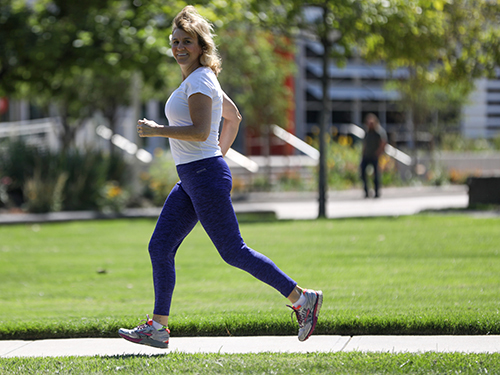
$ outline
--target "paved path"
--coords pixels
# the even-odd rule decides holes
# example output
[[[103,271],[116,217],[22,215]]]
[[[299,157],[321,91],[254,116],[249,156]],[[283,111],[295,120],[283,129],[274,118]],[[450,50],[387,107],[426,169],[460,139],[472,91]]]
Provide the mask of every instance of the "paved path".
[[[348,352],[352,351],[371,352],[388,352],[392,353],[403,352],[417,353],[430,352],[500,353],[500,336],[352,336],[330,336],[314,335],[305,342],[299,342],[295,336],[225,337],[207,337],[171,338],[170,349],[160,349],[134,344],[120,338],[97,339],[93,338],[83,339],[60,339],[29,341],[0,341],[0,358],[21,357],[93,356],[140,355],[148,355],[167,354],[174,351],[188,353],[219,353],[223,354],[242,353],[277,352],[289,353],[322,352]]]
[[[327,218],[369,217],[384,216],[395,216],[412,215],[427,210],[462,209],[468,207],[468,194],[465,186],[451,186],[442,188],[430,187],[392,188],[384,189],[382,197],[378,199],[365,199],[362,190],[354,190],[334,192],[329,192],[326,207]],[[276,193],[274,194],[260,195],[252,194],[247,201],[241,201],[235,200],[234,205],[236,212],[268,211],[274,211],[278,219],[317,219],[319,205],[316,196],[309,193],[299,194]]]
[[[356,206],[350,205],[346,202],[338,202],[327,204],[327,216],[331,218],[380,216],[393,216],[412,215],[427,210],[437,210],[455,208],[463,208],[467,207],[468,201],[468,197],[456,196],[445,197],[437,196],[430,197],[416,197],[412,199],[405,199],[397,198],[382,200],[372,200]]]
[[[446,187],[425,187],[389,188],[383,189],[381,199],[364,199],[362,190],[334,191],[329,192],[326,210],[328,218],[392,216],[412,215],[427,210],[464,209],[468,204],[467,186],[448,186]],[[317,194],[308,192],[300,193],[281,193],[254,193],[233,197],[235,212],[240,213],[263,212],[273,212],[278,219],[315,219],[318,215],[318,201]],[[129,209],[118,216],[86,211],[70,212],[59,212],[44,214],[0,214],[0,224],[51,222],[79,220],[89,220],[122,217],[134,218],[139,217],[157,218],[161,208],[148,208],[146,209]]]

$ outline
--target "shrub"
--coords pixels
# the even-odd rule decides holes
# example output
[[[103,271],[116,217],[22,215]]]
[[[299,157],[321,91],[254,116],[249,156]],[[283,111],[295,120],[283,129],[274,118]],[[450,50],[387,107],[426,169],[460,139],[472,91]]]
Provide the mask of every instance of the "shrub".
[[[99,191],[99,197],[97,201],[98,206],[101,211],[105,213],[122,212],[126,207],[129,202],[130,198],[130,194],[128,190],[123,188],[117,181],[107,181],[103,187]]]
[[[148,199],[150,199],[155,206],[162,206],[166,198],[175,184],[179,181],[175,165],[171,152],[158,149],[155,152],[155,157],[147,172],[143,172],[140,177],[145,186],[144,196]]]
[[[337,141],[331,141],[328,146],[327,164],[328,168],[328,180],[329,188],[342,190],[361,186],[360,171],[361,155],[362,151],[360,143],[356,144],[352,144],[352,138],[340,136]],[[384,154],[379,158],[379,164],[382,186],[388,186],[401,185],[401,180],[395,160]]]
[[[1,202],[6,207],[21,206],[31,212],[46,212],[64,210],[79,210],[98,209],[100,205],[101,192],[108,181],[115,181],[120,185],[125,185],[127,165],[119,155],[109,155],[99,151],[91,151],[83,152],[76,150],[72,150],[65,153],[56,153],[30,146],[19,140],[11,140],[1,144],[0,175],[0,180],[10,182],[2,187],[3,192]]]
[[[490,140],[482,138],[466,138],[458,133],[444,133],[440,138],[440,149],[444,151],[489,151],[500,150],[500,136],[490,139]]]

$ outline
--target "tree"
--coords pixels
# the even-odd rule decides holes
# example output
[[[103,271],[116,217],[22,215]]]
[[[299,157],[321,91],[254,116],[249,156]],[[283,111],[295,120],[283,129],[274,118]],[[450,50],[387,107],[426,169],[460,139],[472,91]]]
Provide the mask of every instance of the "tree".
[[[278,53],[276,49],[286,50],[290,48],[285,39],[261,30],[250,24],[236,23],[230,25],[222,31],[219,39],[224,68],[220,75],[221,84],[232,93],[236,102],[241,108],[243,115],[245,127],[255,129],[256,133],[265,136],[267,140],[267,147],[263,148],[265,154],[269,156],[269,126],[273,124],[285,125],[286,113],[291,101],[291,93],[285,85],[286,78],[292,74],[293,62]]]
[[[494,67],[500,64],[499,54],[500,46],[499,38],[500,34],[499,22],[500,10],[498,3],[485,0],[428,1],[424,0],[409,2],[400,0],[394,2],[395,8],[380,8],[386,23],[375,25],[372,32],[363,45],[363,55],[370,60],[383,60],[392,69],[403,67],[410,73],[407,79],[394,82],[401,95],[401,102],[407,115],[410,132],[415,140],[418,129],[430,128],[429,124],[434,124],[435,131],[439,131],[438,114],[449,112],[449,108],[459,109],[465,102],[468,95],[474,87],[474,79],[493,73]]]
[[[319,147],[320,151],[318,188],[319,218],[326,217],[326,195],[328,188],[327,183],[326,148],[331,112],[329,93],[329,80],[328,69],[331,59],[335,59],[341,65],[356,52],[357,44],[369,33],[369,25],[360,21],[364,14],[377,13],[377,9],[381,6],[378,2],[343,0],[336,1],[320,0],[305,1],[299,0],[277,0],[272,2],[268,1],[255,0],[252,4],[254,12],[260,15],[267,15],[261,17],[263,25],[284,34],[295,38],[303,37],[320,41],[323,47],[323,69],[322,87],[323,91],[322,108],[320,119]]]
[[[30,98],[41,106],[56,105],[64,127],[63,144],[65,149],[70,147],[76,130],[82,122],[96,110],[101,110],[113,126],[113,117],[118,106],[130,103],[130,78],[139,71],[146,85],[154,89],[169,87],[165,83],[172,76],[167,66],[173,62],[166,56],[169,50],[167,29],[170,25],[170,18],[158,16],[158,12],[150,7],[141,8],[141,2],[137,0],[133,2],[113,0],[101,1],[62,1],[40,0],[31,5],[15,0],[2,0],[0,22],[7,27],[1,27],[0,38],[4,44],[0,57],[0,92],[4,95]]]
[[[74,0],[39,0],[32,6],[21,0],[0,0],[0,95],[29,98],[43,107],[56,105],[64,127],[63,143],[66,148],[70,147],[75,132],[85,119],[97,110],[105,116],[113,128],[117,108],[131,104],[131,79],[139,74],[142,80],[141,100],[152,99],[164,100],[180,82],[181,76],[176,64],[170,53],[169,37],[173,17],[188,3],[179,0],[170,2],[133,0],[78,1]],[[281,122],[286,96],[280,83],[283,75],[290,70],[274,51],[272,39],[252,25],[247,5],[244,1],[222,2],[194,1],[200,13],[215,23],[216,31],[220,33],[220,47],[224,60],[221,81],[228,91],[233,91],[247,124]],[[265,67],[264,75],[258,68]]]
[[[431,91],[438,97],[451,98],[457,104],[458,97],[465,98],[472,88],[473,79],[491,72],[494,67],[500,65],[500,27],[499,5],[497,1],[479,0],[458,0],[454,1],[440,0],[346,0],[334,1],[316,0],[306,1],[300,0],[274,1],[256,0],[252,2],[252,10],[261,16],[264,25],[298,37],[304,37],[304,32],[308,37],[321,41],[324,49],[323,76],[323,108],[321,117],[320,152],[324,155],[324,136],[329,114],[328,79],[326,68],[329,59],[335,59],[336,63],[342,65],[349,57],[358,56],[369,61],[381,61],[386,63],[389,69],[404,67],[411,73],[408,79],[400,81],[398,87],[403,97],[402,102],[407,104],[405,110],[413,115],[411,123],[415,122],[417,114],[424,114],[419,110],[425,102],[430,112],[436,111],[431,107],[437,102],[421,98]],[[325,217],[326,168],[323,155],[320,159],[319,188],[319,217]],[[313,9],[320,9],[311,16]]]

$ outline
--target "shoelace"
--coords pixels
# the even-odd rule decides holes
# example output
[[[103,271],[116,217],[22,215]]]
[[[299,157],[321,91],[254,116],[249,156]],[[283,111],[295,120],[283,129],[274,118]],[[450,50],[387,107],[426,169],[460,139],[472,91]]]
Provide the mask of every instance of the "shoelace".
[[[297,315],[296,316],[296,318],[300,328],[302,328],[304,325],[305,317],[305,313],[304,309],[299,308],[295,308],[292,306],[288,305],[286,306],[292,308],[291,317],[292,322],[294,321],[293,318],[293,314]]]
[[[145,320],[141,320],[141,323],[143,324],[138,325],[135,329],[136,330],[141,330],[145,328],[149,325],[148,323],[150,319],[149,314],[147,314],[147,319]],[[142,323],[143,321],[144,323]]]

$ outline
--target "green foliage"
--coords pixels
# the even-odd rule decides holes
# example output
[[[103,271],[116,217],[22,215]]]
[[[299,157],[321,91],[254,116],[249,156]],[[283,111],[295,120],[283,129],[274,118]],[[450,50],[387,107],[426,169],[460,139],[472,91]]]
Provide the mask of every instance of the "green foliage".
[[[325,300],[317,328],[317,334],[499,334],[498,303],[500,261],[498,257],[499,218],[480,219],[465,215],[421,215],[395,218],[272,222],[241,224],[241,232],[249,246],[266,255],[304,287],[322,288]],[[19,339],[61,337],[115,337],[119,326],[135,326],[153,307],[153,291],[147,245],[155,224],[154,220],[119,220],[52,224],[0,226],[2,263],[0,261],[0,339]],[[174,336],[226,335],[228,331],[235,336],[259,334],[296,335],[297,326],[291,320],[283,298],[273,289],[247,274],[224,263],[199,224],[182,244],[176,256],[177,282],[169,324]],[[259,306],[260,314],[255,314],[255,301],[267,301]]]
[[[3,142],[2,155],[0,162],[0,177],[9,181],[5,189],[7,195],[16,196],[17,201],[6,201],[3,205],[14,206],[23,203],[29,212],[46,212],[64,210],[83,210],[100,208],[99,203],[103,189],[109,181],[114,181],[121,186],[126,185],[126,165],[119,155],[107,155],[98,151],[55,153],[38,149],[18,140]]]
[[[272,30],[278,30],[286,35],[303,38],[305,36],[322,40],[327,40],[331,43],[335,42],[335,48],[332,49],[332,57],[340,64],[345,63],[348,58],[354,55],[358,43],[368,35],[369,23],[362,20],[380,6],[380,2],[343,0],[339,1],[329,1],[317,0],[305,2],[301,0],[280,0],[276,1],[251,1],[255,13],[259,15],[258,19],[261,25]],[[322,15],[326,8],[330,16],[327,19],[325,24],[322,20]]]
[[[278,176],[278,191],[302,191],[311,189],[307,181],[305,181],[299,172],[293,170],[289,170],[282,173]]]
[[[127,206],[130,200],[130,194],[127,190],[123,189],[117,181],[108,181],[99,191],[99,196],[96,201],[97,205],[102,212],[107,213],[118,213],[123,211]]]
[[[9,26],[0,28],[0,41],[7,40],[0,56],[0,94],[31,99],[40,106],[57,105],[64,129],[63,139],[65,149],[71,145],[74,133],[86,117],[98,109],[109,119],[112,127],[116,108],[130,103],[131,77],[139,72],[145,84],[157,91],[166,86],[172,70],[164,67],[173,61],[167,58],[169,18],[157,17],[157,10],[149,6],[139,6],[140,2],[117,1],[57,2],[44,0],[36,2],[33,7],[25,2],[12,3],[7,0],[1,8],[0,23]]]
[[[331,45],[331,55],[326,57],[334,58],[336,64],[342,65],[352,56],[360,57],[370,62],[383,62],[392,70],[403,67],[410,73],[407,78],[397,79],[393,85],[401,95],[402,110],[412,115],[414,127],[428,130],[435,134],[441,133],[446,126],[457,125],[461,108],[473,88],[473,79],[483,76],[493,75],[495,67],[500,64],[500,30],[498,26],[500,7],[498,2],[485,0],[433,1],[424,0],[412,1],[402,0],[380,1],[351,0],[333,1],[314,0],[306,3],[300,0],[274,1],[258,1],[251,2],[255,13],[266,15],[259,20],[264,26],[303,38],[307,36]],[[324,23],[322,18],[325,11],[329,15]],[[300,35],[298,30],[306,31]]]
[[[500,151],[500,137],[495,138],[490,140],[484,139],[469,139],[464,137],[458,133],[447,132],[440,137],[440,149],[444,151],[458,151],[462,152],[467,151]]]
[[[234,22],[221,31],[219,38],[221,54],[223,61],[223,70],[220,75],[221,85],[230,92],[234,100],[240,107],[246,125],[258,129],[273,124],[279,124],[283,126],[286,124],[286,111],[290,108],[292,97],[289,88],[285,86],[285,80],[293,75],[293,47],[290,41],[280,36],[261,30],[250,24]]]
[[[131,103],[132,95],[139,95],[141,100],[153,98],[163,100],[180,82],[180,70],[170,54],[169,37],[172,19],[187,3],[183,1],[164,2],[156,1],[128,1],[118,0],[79,2],[75,1],[55,2],[49,0],[37,1],[33,7],[25,2],[2,0],[0,8],[0,78],[0,95],[28,98],[44,109],[56,104],[64,129],[62,138],[65,149],[70,147],[77,128],[96,111],[100,111],[108,120],[113,130],[117,108]],[[243,2],[195,2],[191,5],[200,3],[199,10],[213,22],[221,35],[220,42],[226,73],[221,74],[221,80],[229,93],[234,94],[248,123],[254,126],[273,123],[283,123],[284,113],[290,95],[283,86],[284,77],[291,72],[291,63],[286,63],[275,50],[277,45],[284,49],[281,39],[251,27],[247,3]],[[137,82],[133,89],[132,82]]]
[[[495,150],[499,150],[500,152],[500,135],[497,136],[491,140],[493,146]]]
[[[332,189],[348,189],[359,185],[360,177],[359,170],[361,151],[361,147],[352,147],[347,143],[349,138],[341,137],[339,142],[332,141],[329,145],[327,158],[328,184]]]
[[[330,139],[327,144],[327,159],[328,185],[331,189],[338,190],[342,190],[354,188],[361,186],[360,171],[360,167],[362,151],[360,142],[354,145],[352,137],[340,136],[335,139]],[[379,165],[382,182],[382,186],[400,186],[402,183],[395,161],[384,153],[379,160]]]
[[[145,187],[144,195],[156,206],[161,207],[174,186],[179,180],[174,161],[170,152],[164,152],[158,149],[155,153],[155,157],[152,163],[151,163],[147,172],[143,172],[140,177]]]
[[[24,194],[26,198],[26,209],[30,212],[38,213],[42,212],[59,211],[62,209],[62,203],[64,199],[63,190],[69,175],[65,172],[60,173],[56,178],[42,178],[41,173],[42,173],[41,168],[36,168],[35,173],[32,177],[27,179],[24,186]]]
[[[473,79],[493,74],[495,68],[500,62],[498,51],[500,47],[498,21],[500,10],[499,3],[484,0],[436,1],[423,0],[414,2],[398,0],[390,2],[390,6],[379,8],[379,16],[384,22],[373,22],[372,32],[362,46],[362,56],[371,61],[383,61],[392,69],[403,67],[408,69],[409,76],[405,79],[396,81],[394,85],[401,95],[402,110],[409,113],[415,129],[419,128],[429,130],[436,134],[443,132],[446,126],[457,125],[461,107],[474,87]]]
[[[414,72],[405,80],[396,80],[387,84],[388,89],[397,90],[401,95],[401,101],[397,104],[401,110],[412,114],[412,120],[415,126],[415,130],[425,131],[429,132],[435,137],[439,137],[449,129],[459,130],[461,115],[461,109],[468,99],[468,95],[473,88],[472,81],[451,83],[443,86],[441,82],[436,81],[437,77],[435,72],[431,72],[426,68],[419,66],[409,71]]]
[[[465,1],[429,1],[425,0],[410,2],[403,0],[395,0],[377,9],[380,22],[373,22],[371,38],[362,53],[369,58],[386,61],[392,68],[402,66],[432,68],[429,77],[433,75],[444,84],[463,82],[491,72],[498,62],[495,50],[498,50],[498,15],[500,10],[497,3],[483,0]],[[492,48],[495,44],[497,48]]]

